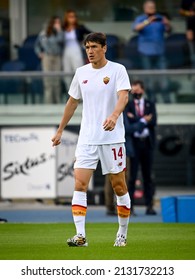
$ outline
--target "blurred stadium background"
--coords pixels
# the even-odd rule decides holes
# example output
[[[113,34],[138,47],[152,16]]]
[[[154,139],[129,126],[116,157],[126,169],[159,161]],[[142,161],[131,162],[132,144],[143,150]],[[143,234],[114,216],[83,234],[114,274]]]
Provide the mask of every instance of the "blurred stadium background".
[[[64,135],[61,148],[54,151],[50,146],[50,140],[59,122],[67,96],[67,91],[63,78],[63,72],[55,74],[61,77],[62,85],[61,104],[53,105],[43,105],[43,79],[45,75],[40,71],[40,62],[34,52],[34,43],[37,35],[51,16],[57,14],[63,18],[64,11],[71,7],[76,10],[81,20],[90,30],[104,32],[108,35],[108,50],[107,57],[112,60],[121,62],[126,66],[131,79],[135,78],[156,80],[157,108],[158,115],[157,142],[154,159],[153,175],[157,190],[156,197],[156,204],[161,196],[181,194],[195,194],[195,69],[193,69],[185,36],[185,21],[179,14],[180,0],[174,0],[156,1],[158,10],[170,17],[173,29],[166,39],[166,55],[168,67],[162,74],[169,79],[169,93],[171,97],[171,104],[164,104],[161,97],[161,88],[158,81],[163,72],[156,71],[143,71],[137,58],[137,36],[131,31],[131,24],[135,17],[142,12],[142,0],[133,1],[121,0],[100,1],[86,0],[79,1],[61,0],[40,1],[28,0],[0,0],[0,119],[1,141],[1,187],[0,200],[2,204],[1,211],[4,207],[5,201],[9,201],[9,208],[11,201],[18,199],[32,199],[40,201],[47,199],[60,203],[69,203],[73,188],[72,167],[74,156],[74,151],[81,115],[81,106],[77,111]],[[89,200],[91,204],[103,205],[104,201],[103,191],[104,179],[98,166],[91,183],[89,194]],[[137,192],[137,204],[142,204],[143,200]]]

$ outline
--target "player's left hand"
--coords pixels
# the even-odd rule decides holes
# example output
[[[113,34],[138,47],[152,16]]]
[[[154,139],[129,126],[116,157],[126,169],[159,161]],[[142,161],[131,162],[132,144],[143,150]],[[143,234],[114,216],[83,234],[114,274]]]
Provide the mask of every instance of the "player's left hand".
[[[108,117],[103,124],[103,127],[105,131],[112,131],[115,127],[117,121],[117,117],[114,115],[112,115]]]

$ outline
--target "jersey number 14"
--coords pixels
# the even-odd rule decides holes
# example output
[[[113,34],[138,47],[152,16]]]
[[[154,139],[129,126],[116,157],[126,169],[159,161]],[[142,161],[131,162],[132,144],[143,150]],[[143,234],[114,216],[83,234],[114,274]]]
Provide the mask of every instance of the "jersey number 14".
[[[118,151],[118,154],[116,148],[112,148],[114,159],[115,160],[117,160],[117,157],[120,157],[122,160],[123,156],[123,150],[121,146]]]

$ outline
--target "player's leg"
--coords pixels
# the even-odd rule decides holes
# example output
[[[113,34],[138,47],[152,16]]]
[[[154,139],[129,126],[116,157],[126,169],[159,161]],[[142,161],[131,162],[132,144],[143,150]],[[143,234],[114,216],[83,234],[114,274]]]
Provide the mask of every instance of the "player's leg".
[[[102,170],[103,174],[109,174],[110,181],[116,196],[119,227],[117,234],[117,238],[114,246],[126,246],[126,240],[129,220],[130,212],[130,197],[128,192],[125,178],[126,158],[126,154],[125,150],[124,143],[119,143],[121,144],[104,145],[99,149],[99,153],[102,166]]]
[[[119,226],[116,239],[115,246],[125,246],[126,244],[127,234],[129,221],[130,213],[130,197],[127,188],[125,177],[125,171],[123,171],[117,174],[110,174],[110,180],[114,191],[116,195],[117,206],[118,218]]]
[[[68,239],[67,242],[69,246],[87,246],[85,228],[85,220],[87,208],[87,191],[90,179],[93,173],[97,166],[98,160],[97,146],[80,145],[82,146],[77,146],[76,152],[75,157],[76,155],[76,160],[74,165],[75,189],[73,194],[72,205],[72,210],[73,218],[76,229],[76,235],[72,238]]]
[[[77,234],[81,234],[85,237],[86,236],[85,231],[85,220],[87,208],[87,191],[90,179],[92,175],[93,171],[94,170],[86,169],[81,169],[77,168],[79,169],[75,169],[75,190],[73,194],[72,205],[72,212],[75,225]]]
[[[94,170],[88,169],[76,168],[74,173],[75,175],[75,189],[73,194],[72,203],[72,213],[75,226],[76,230],[76,235],[72,238],[68,239],[67,242],[69,246],[86,246],[88,245],[86,241],[85,222],[86,215],[87,209],[87,191],[90,179],[92,175],[93,171]]]

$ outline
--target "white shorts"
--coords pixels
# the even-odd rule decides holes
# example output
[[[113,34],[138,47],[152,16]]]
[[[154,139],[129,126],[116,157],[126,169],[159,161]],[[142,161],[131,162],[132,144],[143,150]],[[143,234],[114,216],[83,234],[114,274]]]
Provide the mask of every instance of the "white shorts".
[[[126,154],[125,147],[124,143],[119,143],[115,144],[95,145],[79,145],[77,146],[75,154],[76,158],[74,166],[75,170],[77,168],[91,169],[95,170],[97,167],[98,162],[100,159],[102,169],[102,173],[103,175],[108,174],[116,174],[122,172],[126,167]]]

